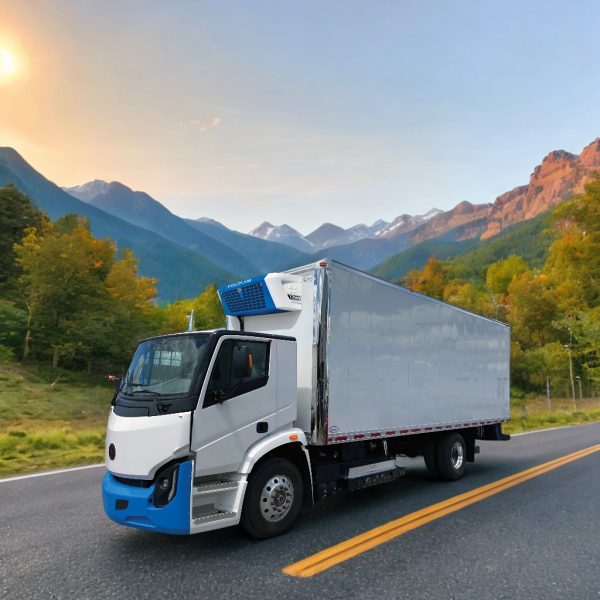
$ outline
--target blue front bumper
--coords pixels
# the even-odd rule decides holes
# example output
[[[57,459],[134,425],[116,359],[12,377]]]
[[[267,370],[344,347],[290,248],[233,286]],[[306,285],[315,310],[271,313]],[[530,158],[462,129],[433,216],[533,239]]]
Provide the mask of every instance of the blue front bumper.
[[[154,483],[149,487],[140,487],[129,485],[117,479],[109,471],[105,474],[102,485],[104,509],[108,517],[120,524],[141,529],[172,534],[190,534],[191,512],[190,500],[192,483],[193,460],[179,464],[176,493],[172,500],[166,506],[159,508],[153,506]]]

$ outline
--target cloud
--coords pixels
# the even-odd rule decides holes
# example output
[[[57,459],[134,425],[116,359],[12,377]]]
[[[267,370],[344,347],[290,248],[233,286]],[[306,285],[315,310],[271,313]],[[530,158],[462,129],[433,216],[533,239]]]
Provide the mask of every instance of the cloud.
[[[187,129],[194,131],[204,132],[219,126],[223,119],[220,117],[213,117],[207,120],[192,120],[180,123],[181,126]]]

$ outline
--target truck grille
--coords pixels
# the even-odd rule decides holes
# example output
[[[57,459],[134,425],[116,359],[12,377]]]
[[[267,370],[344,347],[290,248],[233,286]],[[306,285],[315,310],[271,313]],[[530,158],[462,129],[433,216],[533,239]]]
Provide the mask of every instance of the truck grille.
[[[263,309],[266,307],[265,295],[262,282],[254,282],[230,290],[222,291],[221,296],[223,301],[226,305],[228,314],[242,313],[240,312]]]

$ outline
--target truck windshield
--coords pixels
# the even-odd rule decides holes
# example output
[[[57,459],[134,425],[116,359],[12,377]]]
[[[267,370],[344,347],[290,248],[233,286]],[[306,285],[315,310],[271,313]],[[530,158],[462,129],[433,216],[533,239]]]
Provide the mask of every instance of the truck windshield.
[[[125,395],[142,397],[180,394],[187,394],[192,386],[195,372],[205,353],[210,335],[205,334],[182,335],[169,336],[147,340],[140,343],[134,355],[126,374],[120,391]]]

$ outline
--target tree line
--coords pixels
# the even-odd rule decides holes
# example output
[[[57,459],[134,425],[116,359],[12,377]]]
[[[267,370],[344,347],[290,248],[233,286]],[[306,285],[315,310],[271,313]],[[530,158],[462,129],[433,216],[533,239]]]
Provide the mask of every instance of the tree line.
[[[156,302],[156,279],[139,276],[137,260],[130,249],[118,249],[112,240],[95,238],[86,219],[73,214],[66,215],[53,222],[13,185],[9,184],[0,189],[0,360],[12,359],[46,361],[57,367],[92,370],[113,367],[118,368],[126,364],[138,339],[148,336],[185,330],[188,315],[193,308],[197,328],[212,328],[224,324],[224,317],[215,287],[210,286],[195,298],[160,306]]]
[[[46,362],[56,367],[92,370],[124,367],[138,339],[148,336],[186,330],[188,313],[194,311],[196,329],[208,329],[224,325],[224,317],[215,287],[211,285],[196,297],[161,306],[156,301],[156,280],[139,275],[137,261],[130,249],[117,249],[113,240],[95,238],[86,219],[68,214],[53,222],[13,185],[9,184],[0,189],[0,360],[33,360]],[[443,262],[431,257],[423,269],[410,271],[399,283],[410,289],[511,325],[511,377],[514,394],[544,393],[549,385],[553,396],[569,396],[581,386],[589,396],[600,382],[600,174],[585,185],[585,192],[571,198],[553,211],[550,223],[555,236],[541,267],[533,268],[517,253],[492,263],[473,276],[463,277],[469,270],[458,258]]]
[[[511,325],[511,378],[514,394],[551,392],[553,396],[592,395],[600,381],[600,174],[596,176],[585,185],[585,191],[558,206],[552,213],[550,221],[554,236],[542,268],[531,268],[527,261],[516,253],[487,266],[484,277],[467,280],[457,275],[465,271],[460,258],[443,262],[431,257],[422,270],[412,270],[399,283],[413,290]]]

